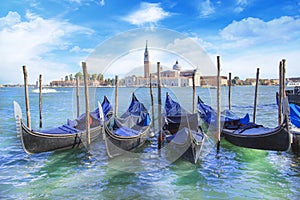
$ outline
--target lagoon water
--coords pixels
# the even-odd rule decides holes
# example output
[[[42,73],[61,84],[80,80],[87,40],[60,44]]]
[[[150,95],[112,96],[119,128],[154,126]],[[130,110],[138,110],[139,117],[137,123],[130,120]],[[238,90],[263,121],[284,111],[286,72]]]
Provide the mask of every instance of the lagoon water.
[[[158,153],[156,138],[152,138],[139,152],[111,159],[107,156],[104,143],[101,137],[92,145],[89,154],[84,148],[57,152],[50,152],[32,155],[28,155],[23,151],[21,141],[16,132],[15,121],[13,115],[13,100],[17,101],[22,107],[25,118],[24,88],[0,88],[0,199],[234,199],[300,199],[300,158],[289,152],[275,152],[247,149],[234,146],[222,139],[220,152],[217,154],[215,146],[211,143],[207,146],[199,162],[195,165],[180,159],[175,162],[166,161],[164,153]],[[75,92],[73,88],[57,88],[55,93],[43,93],[43,127],[48,128],[60,125],[75,117],[76,111]],[[277,109],[275,95],[278,88],[271,86],[259,86],[259,92],[256,122],[271,127],[277,126]],[[241,116],[248,112],[252,117],[253,110],[254,86],[234,86],[232,90],[232,110]],[[131,92],[135,92],[136,96],[151,111],[149,88],[119,88],[119,113],[123,113],[129,104]],[[165,101],[165,92],[168,92],[187,109],[192,110],[192,88],[163,88],[162,100]],[[104,94],[114,103],[114,88],[92,88],[90,92],[91,109],[95,108],[97,101],[102,101]],[[32,129],[37,129],[39,124],[38,94],[30,91],[30,104]],[[197,94],[206,102],[211,105],[216,106],[216,89],[197,88]],[[227,88],[223,87],[222,92],[222,107],[226,108],[228,104],[227,95]],[[82,95],[81,109],[84,113],[84,99]],[[157,91],[154,87],[154,98],[157,103]]]

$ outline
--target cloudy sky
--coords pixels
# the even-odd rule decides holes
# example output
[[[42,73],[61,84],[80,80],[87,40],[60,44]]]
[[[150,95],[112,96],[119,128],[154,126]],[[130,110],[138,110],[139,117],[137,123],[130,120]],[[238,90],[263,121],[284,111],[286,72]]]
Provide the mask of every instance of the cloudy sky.
[[[205,51],[214,64],[218,54],[221,58],[222,75],[226,75],[230,72],[235,76],[242,78],[255,77],[257,67],[260,67],[260,78],[277,78],[279,61],[284,58],[287,60],[287,77],[300,77],[300,68],[298,58],[300,54],[300,0],[193,0],[131,1],[107,0],[45,0],[41,1],[33,0],[2,0],[0,12],[0,71],[0,84],[23,82],[22,66],[26,65],[28,70],[30,83],[34,83],[42,73],[45,82],[60,79],[69,74],[79,72],[81,61],[87,61],[87,65],[101,65],[100,68],[111,69],[104,71],[106,77],[112,76],[117,73],[121,75],[126,73],[133,68],[143,64],[143,50],[147,39],[150,51],[150,59],[152,63],[159,61],[166,66],[171,66],[178,59],[184,68],[189,64],[204,69],[207,65],[188,58],[187,53],[195,52],[185,40],[192,40]],[[161,32],[158,30],[167,30],[165,35],[151,37],[151,32]],[[90,55],[99,55],[92,59]],[[174,33],[168,38],[168,33]],[[172,55],[166,56],[170,51]],[[116,53],[112,56],[114,49]],[[142,34],[145,28],[146,33]]]

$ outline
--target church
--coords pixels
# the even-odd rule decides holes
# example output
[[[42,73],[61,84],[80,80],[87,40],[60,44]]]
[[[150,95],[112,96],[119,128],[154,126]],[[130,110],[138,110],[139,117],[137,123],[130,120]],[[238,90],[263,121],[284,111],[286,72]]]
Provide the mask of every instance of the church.
[[[198,68],[197,69],[187,70],[182,70],[182,67],[177,60],[171,69],[163,71],[160,72],[161,81],[161,85],[165,87],[186,87],[191,86],[193,85],[193,81],[192,79],[194,73],[195,75],[195,83],[196,87],[201,85],[201,81],[200,72]],[[125,77],[124,82],[125,80],[125,86],[130,87],[143,87],[147,86],[148,87],[150,83],[150,75],[151,77],[151,81],[152,85],[156,86],[157,84],[157,72],[155,73],[151,73],[151,64],[149,57],[148,44],[147,40],[144,55],[144,76],[136,76],[134,75]],[[156,66],[152,66],[156,68],[158,66],[154,65]]]

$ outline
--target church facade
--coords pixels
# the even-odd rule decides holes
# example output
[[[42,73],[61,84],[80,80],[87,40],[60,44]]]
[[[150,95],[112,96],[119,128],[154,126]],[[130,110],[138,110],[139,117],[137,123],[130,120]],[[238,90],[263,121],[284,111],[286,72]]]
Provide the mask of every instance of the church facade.
[[[172,69],[163,71],[160,72],[161,81],[161,85],[167,87],[185,87],[192,86],[193,84],[193,76],[195,73],[195,83],[196,87],[201,85],[200,72],[198,68],[197,69],[187,70],[182,71],[182,67],[179,64],[178,59],[173,66]],[[125,77],[124,82],[126,87],[142,87],[147,86],[147,88],[150,84],[150,75],[151,77],[151,81],[152,85],[156,86],[157,84],[157,72],[155,73],[151,73],[151,65],[149,57],[148,44],[146,40],[146,45],[144,55],[144,77],[134,75]]]

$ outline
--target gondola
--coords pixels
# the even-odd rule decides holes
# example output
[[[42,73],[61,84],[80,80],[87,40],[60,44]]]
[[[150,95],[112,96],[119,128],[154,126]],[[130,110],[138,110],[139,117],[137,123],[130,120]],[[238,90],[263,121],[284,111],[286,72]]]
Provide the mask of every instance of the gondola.
[[[134,151],[143,145],[149,136],[150,130],[150,122],[151,124],[150,116],[147,109],[145,107],[136,97],[133,92],[131,103],[126,112],[125,112],[119,117],[115,116],[107,123],[105,123],[105,138],[104,138],[106,146],[107,154],[111,158],[130,152]]]
[[[33,130],[27,127],[24,123],[22,116],[22,112],[20,107],[18,103],[14,101],[14,108],[17,130],[20,134],[23,149],[26,153],[31,154],[53,151],[63,150],[75,148],[79,148],[83,146],[82,139],[86,132],[85,130],[86,114],[83,114],[74,120],[67,120],[67,123],[55,128],[49,129]],[[106,108],[106,112],[103,114],[102,110],[102,106],[106,106],[107,100],[105,97],[101,107],[98,101],[98,108],[94,111],[90,113],[90,138],[93,142],[103,131],[103,117],[104,115],[108,121],[109,114],[111,110]]]
[[[166,136],[167,145],[166,146],[167,149],[173,160],[175,157],[175,159],[180,157],[192,163],[197,163],[200,156],[201,151],[203,142],[204,142],[205,136],[201,128],[198,124],[198,113],[193,114],[182,108],[180,104],[172,99],[167,92],[165,106],[165,111],[163,115],[164,120],[163,131]]]
[[[223,111],[221,117],[221,133],[224,138],[231,143],[237,146],[256,149],[266,150],[283,151],[287,151],[290,147],[291,142],[291,138],[288,129],[288,123],[286,118],[280,126],[273,128],[267,128],[261,125],[250,122],[248,113],[242,118],[237,117],[233,112],[229,111]],[[200,115],[200,117],[205,123],[213,128],[217,127],[216,126],[216,121],[217,115],[213,108],[207,105],[198,97],[197,109]]]
[[[293,126],[291,130],[290,131],[293,136],[292,144],[291,145],[293,153],[297,155],[300,155],[300,106],[297,105],[293,103],[289,103],[290,115],[291,122]]]

